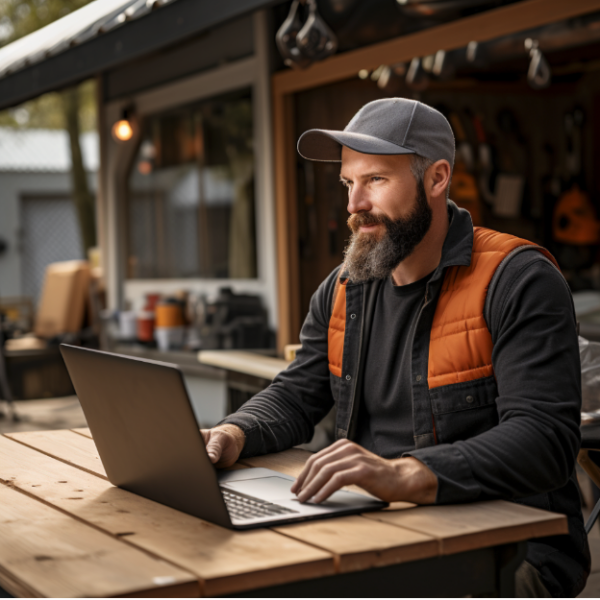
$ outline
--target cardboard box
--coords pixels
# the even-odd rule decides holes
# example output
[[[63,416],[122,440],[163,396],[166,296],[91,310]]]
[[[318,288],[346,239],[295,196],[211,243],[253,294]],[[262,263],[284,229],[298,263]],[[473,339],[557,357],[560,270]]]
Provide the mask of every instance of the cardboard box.
[[[87,261],[76,260],[49,264],[46,270],[43,288],[36,316],[34,331],[37,336],[43,338],[49,338],[66,333],[75,333],[82,329],[85,313],[85,308],[88,301],[89,293],[90,270]]]

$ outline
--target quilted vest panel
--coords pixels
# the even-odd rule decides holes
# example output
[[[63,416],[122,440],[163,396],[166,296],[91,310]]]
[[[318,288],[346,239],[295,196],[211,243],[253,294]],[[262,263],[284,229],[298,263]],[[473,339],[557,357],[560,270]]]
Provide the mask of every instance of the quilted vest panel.
[[[548,251],[526,240],[480,227],[475,227],[471,264],[467,266],[454,266],[446,270],[431,329],[428,369],[428,385],[430,389],[456,383],[471,381],[493,375],[492,360],[492,339],[484,317],[484,307],[489,285],[496,270],[503,260],[515,249],[527,245],[539,250],[558,267],[557,263]],[[329,369],[333,375],[341,377],[346,317],[346,282],[337,282],[328,334],[328,351]]]

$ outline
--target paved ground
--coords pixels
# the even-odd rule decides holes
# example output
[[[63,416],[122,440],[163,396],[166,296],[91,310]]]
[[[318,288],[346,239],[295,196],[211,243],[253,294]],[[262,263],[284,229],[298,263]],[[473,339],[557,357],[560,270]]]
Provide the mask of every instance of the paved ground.
[[[0,410],[5,415],[0,420],[0,434],[5,433],[19,431],[62,429],[68,429],[86,426],[86,421],[78,400],[76,396],[51,399],[20,401],[15,401],[15,410],[19,420],[14,423],[7,414],[6,402],[0,401]]]
[[[85,418],[78,401],[75,395],[63,398],[42,400],[19,401],[15,402],[15,406],[19,421],[15,422],[6,417],[0,419],[0,434],[17,431],[47,430],[56,429],[67,429],[87,426]],[[589,538],[592,555],[592,572],[585,590],[579,597],[586,598],[600,598],[600,525],[596,524],[590,534]],[[584,473],[580,478],[584,496],[591,504],[591,485]],[[6,413],[5,403],[0,401],[0,410]],[[590,509],[584,509],[587,515]]]

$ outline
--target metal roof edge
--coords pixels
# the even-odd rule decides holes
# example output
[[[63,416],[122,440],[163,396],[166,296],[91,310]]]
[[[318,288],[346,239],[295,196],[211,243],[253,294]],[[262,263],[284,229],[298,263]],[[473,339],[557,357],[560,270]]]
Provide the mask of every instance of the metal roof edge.
[[[45,93],[58,90],[77,83],[123,63],[131,61],[176,43],[225,22],[256,10],[278,4],[283,0],[175,0],[132,21],[126,21],[119,26],[51,57],[0,78],[0,110],[14,106]]]

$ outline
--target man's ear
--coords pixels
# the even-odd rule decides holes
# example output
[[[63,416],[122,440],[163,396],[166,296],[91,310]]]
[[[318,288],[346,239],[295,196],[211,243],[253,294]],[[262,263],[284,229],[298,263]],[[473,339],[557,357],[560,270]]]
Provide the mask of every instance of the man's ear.
[[[428,177],[429,190],[431,197],[437,197],[441,195],[445,198],[446,196],[446,191],[450,183],[451,175],[451,168],[449,162],[445,158],[437,161],[430,166],[427,173]]]

